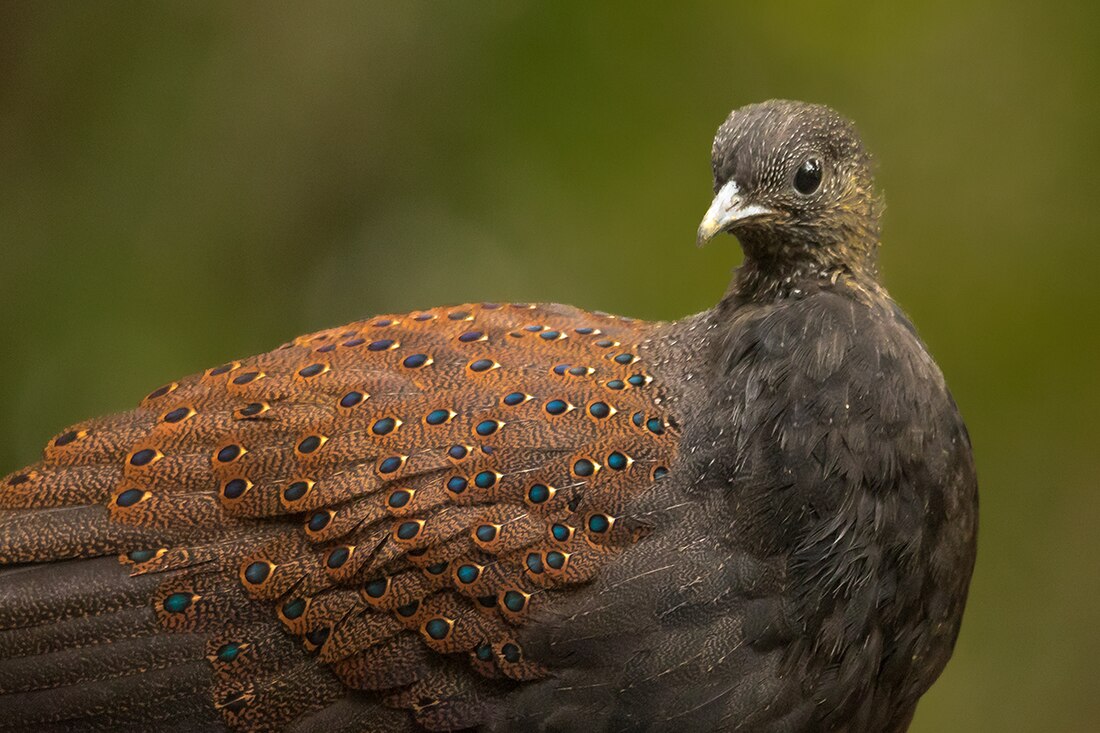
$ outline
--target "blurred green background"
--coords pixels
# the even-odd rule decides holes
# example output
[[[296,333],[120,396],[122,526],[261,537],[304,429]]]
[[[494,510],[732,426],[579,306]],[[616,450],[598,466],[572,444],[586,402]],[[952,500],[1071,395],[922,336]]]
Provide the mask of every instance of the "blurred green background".
[[[902,9],[883,3],[624,4],[614,9],[574,3],[6,3],[0,6],[0,453],[0,474],[34,460],[45,440],[70,421],[131,406],[146,391],[173,377],[273,347],[298,333],[377,313],[476,299],[556,300],[648,318],[674,319],[716,301],[741,255],[730,237],[697,251],[694,230],[710,199],[709,150],[714,129],[732,107],[776,96],[827,102],[857,120],[876,157],[888,204],[882,261],[886,284],[914,319],[945,372],[972,431],[983,493],[980,556],[956,658],[919,708],[914,731],[1087,731],[1100,726],[1100,530],[1100,378],[1100,245],[1096,220],[1100,157],[1100,20],[1096,5],[934,1]]]

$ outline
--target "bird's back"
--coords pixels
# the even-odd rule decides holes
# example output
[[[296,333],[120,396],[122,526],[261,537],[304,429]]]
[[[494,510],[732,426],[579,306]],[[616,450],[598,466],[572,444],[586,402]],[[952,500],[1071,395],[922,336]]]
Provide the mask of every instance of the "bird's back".
[[[41,462],[6,477],[0,497],[0,570],[1,725],[117,727],[222,722],[237,728],[273,727],[296,722],[305,727],[403,729],[414,720],[430,728],[462,728],[485,720],[487,709],[519,683],[544,677],[548,670],[528,656],[518,638],[526,625],[588,581],[649,531],[645,523],[621,515],[631,499],[668,477],[677,460],[677,420],[661,404],[662,385],[639,354],[650,324],[558,306],[480,304],[373,319],[301,338],[268,354],[223,365],[156,389],[133,412],[72,426],[50,441]]]

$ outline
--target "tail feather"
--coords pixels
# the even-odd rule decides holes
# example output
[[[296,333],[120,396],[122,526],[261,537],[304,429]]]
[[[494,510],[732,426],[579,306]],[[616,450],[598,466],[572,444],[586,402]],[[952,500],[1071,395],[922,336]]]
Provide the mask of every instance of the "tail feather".
[[[151,528],[110,522],[107,508],[103,506],[81,505],[32,511],[13,511],[0,513],[0,563],[11,564],[97,556],[123,553],[135,548],[157,546],[163,534]]]
[[[212,684],[208,664],[201,658],[164,669],[146,670],[135,668],[133,674],[74,685],[0,695],[0,721],[17,720],[19,725],[79,724],[81,730],[97,716],[108,717],[122,726],[144,722],[148,731],[150,721],[167,714],[202,718],[210,708],[210,692]]]
[[[131,577],[115,557],[104,557],[83,561],[66,561],[44,565],[23,565],[0,567],[0,630],[21,629],[73,618],[93,616],[146,605],[159,580],[152,576]]]
[[[67,648],[47,653],[17,657],[0,661],[0,694],[27,693],[54,688],[90,684],[105,680],[124,677],[138,672],[166,669],[203,658],[203,640],[192,635],[158,635],[117,640],[86,647]]]

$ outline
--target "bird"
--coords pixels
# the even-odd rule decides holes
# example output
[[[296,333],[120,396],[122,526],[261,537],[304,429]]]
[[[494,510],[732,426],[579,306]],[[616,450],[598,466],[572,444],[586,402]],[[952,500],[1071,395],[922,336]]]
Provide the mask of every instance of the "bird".
[[[822,104],[775,100],[739,107],[720,125],[712,145],[713,200],[695,234],[700,244],[731,233],[745,256],[715,307],[676,321],[648,322],[555,304],[481,302],[379,316],[299,337],[263,355],[236,359],[157,387],[131,411],[72,424],[49,439],[40,460],[0,479],[0,730],[316,731],[906,731],[919,700],[946,667],[958,635],[977,548],[977,485],[969,435],[940,370],[877,274],[881,208],[869,156],[852,121]]]

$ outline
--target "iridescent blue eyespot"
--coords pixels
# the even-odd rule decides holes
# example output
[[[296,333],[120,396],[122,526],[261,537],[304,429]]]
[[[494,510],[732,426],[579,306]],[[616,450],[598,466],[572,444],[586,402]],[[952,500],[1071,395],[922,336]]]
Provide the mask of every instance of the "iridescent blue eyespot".
[[[404,367],[409,368],[418,368],[423,366],[428,362],[428,357],[426,354],[418,353],[407,356],[402,362]]]
[[[621,380],[616,379],[610,381],[605,384],[609,389],[616,390],[621,390],[625,388],[625,383]]]
[[[223,645],[216,651],[216,657],[221,661],[227,663],[231,663],[238,657],[242,647],[242,644],[235,642],[231,642]]]
[[[448,450],[448,456],[456,460],[464,459],[469,454],[469,450],[466,446],[458,445],[453,445]]]
[[[354,337],[344,342],[343,346],[351,348],[359,346],[365,343],[365,339],[361,337]]]
[[[551,528],[551,532],[554,539],[560,542],[564,542],[568,540],[572,533],[569,527],[560,523],[555,523]]]
[[[559,570],[565,566],[566,557],[563,553],[556,551],[547,552],[546,559],[546,564],[553,569]]]
[[[288,486],[283,493],[284,499],[289,502],[294,502],[303,498],[309,490],[309,484],[304,481],[296,481]]]
[[[577,476],[586,477],[593,475],[595,471],[595,465],[590,459],[581,459],[574,462],[573,471]]]
[[[569,368],[569,364],[559,364],[553,367],[553,372],[559,376],[564,376]]]
[[[330,522],[332,515],[327,511],[320,511],[313,514],[309,520],[307,525],[310,531],[318,532],[324,529]]]
[[[521,592],[510,590],[503,595],[502,601],[505,608],[514,613],[518,613],[522,611],[527,604],[527,598]]]
[[[564,413],[568,410],[568,403],[560,399],[555,399],[548,402],[545,407],[546,412],[552,415],[560,415]]]
[[[450,633],[452,625],[448,620],[441,617],[436,617],[427,621],[424,628],[429,637],[435,640],[444,640]]]
[[[343,546],[332,549],[326,560],[327,567],[331,569],[337,569],[343,565],[351,555],[349,547]]]
[[[465,311],[456,311],[448,314],[448,319],[454,321],[465,320],[469,318],[469,313]]]
[[[546,502],[552,495],[550,488],[543,484],[534,484],[529,489],[527,495],[528,500],[535,504],[540,504]]]
[[[378,469],[381,474],[390,474],[396,472],[401,466],[403,462],[402,458],[399,456],[389,456],[381,461]]]
[[[610,527],[610,520],[608,516],[603,514],[593,514],[588,521],[588,530],[595,533],[605,533]]]
[[[368,582],[365,587],[365,591],[370,598],[382,598],[386,593],[389,586],[389,581],[384,578],[382,579],[378,579]]]
[[[603,402],[595,402],[589,406],[589,412],[593,417],[601,419],[608,417],[611,413],[610,406]]]
[[[668,475],[669,469],[663,466],[656,466],[653,471],[653,477],[656,481],[662,479]]]
[[[476,433],[480,436],[485,437],[496,433],[500,425],[499,421],[493,420],[487,420],[479,423],[475,429]]]
[[[314,363],[300,369],[298,373],[301,377],[308,378],[321,374],[325,369],[325,365],[321,363]]]
[[[223,496],[228,499],[236,499],[243,495],[248,487],[248,483],[245,479],[239,478],[234,478],[225,483],[222,492]]]
[[[374,424],[371,429],[374,434],[379,435],[387,435],[395,429],[396,425],[396,420],[393,418],[388,417],[377,420]]]
[[[282,608],[282,612],[285,617],[292,620],[299,618],[304,614],[306,607],[306,601],[300,598],[296,598],[288,601]]]
[[[181,613],[191,606],[194,597],[189,593],[176,592],[169,595],[163,600],[163,608],[170,613]]]
[[[586,376],[588,373],[588,368],[584,366],[574,366],[569,369],[568,372],[571,376],[578,377]]]
[[[622,470],[626,468],[629,462],[627,457],[622,453],[617,451],[610,454],[607,458],[607,465],[614,470]]]
[[[451,493],[459,494],[465,491],[468,486],[468,481],[464,477],[458,476],[453,476],[448,479],[446,486]]]
[[[395,342],[391,339],[380,339],[370,343],[367,348],[371,351],[383,351],[392,348]]]
[[[391,493],[388,499],[388,505],[392,508],[402,508],[408,504],[412,497],[412,493],[406,489],[398,489]]]
[[[406,462],[399,456],[390,456],[381,460],[383,461],[378,464],[378,473],[392,473],[401,467],[401,463]]]
[[[535,324],[524,326],[524,330],[528,332],[536,333],[542,330],[543,326]]]
[[[414,538],[419,534],[421,527],[420,523],[415,521],[409,521],[401,523],[399,526],[396,533],[398,538],[404,540],[410,540]]]
[[[245,385],[257,379],[260,375],[260,373],[256,371],[251,371],[239,375],[232,380],[235,385]]]
[[[148,395],[147,399],[154,400],[164,396],[175,389],[175,385],[169,384],[170,385],[165,385],[155,390]]]
[[[450,418],[450,411],[445,409],[438,409],[429,413],[425,418],[425,422],[430,425],[440,425],[446,423]]]
[[[132,506],[140,501],[144,497],[144,492],[138,489],[130,489],[120,493],[116,499],[116,504],[123,508]]]
[[[634,412],[631,418],[634,425],[640,427],[644,424],[644,417],[643,413],[639,412]]]
[[[189,407],[181,407],[173,410],[164,415],[163,420],[168,423],[177,423],[188,417],[192,413]],[[73,437],[75,440],[76,433],[70,433]],[[65,443],[59,443],[63,445]]]
[[[615,342],[612,340],[607,339],[603,339],[596,342],[595,343],[596,346],[602,348],[608,348],[614,346]]]
[[[646,426],[649,431],[655,434],[660,435],[664,433],[664,425],[663,421],[657,418],[651,418],[646,422]]]
[[[135,550],[128,553],[127,558],[136,563],[143,563],[154,558],[156,555],[157,550]]]
[[[464,584],[470,584],[476,581],[482,571],[478,566],[470,564],[464,564],[457,569],[456,574],[458,580]]]
[[[614,359],[617,363],[625,365],[634,362],[634,355],[627,353],[623,353],[618,355]]]
[[[535,553],[530,553],[526,556],[525,563],[530,572],[536,574],[540,574],[544,572],[542,560],[539,554]]]
[[[407,618],[413,616],[419,608],[420,604],[418,600],[414,600],[395,609],[399,615]]]
[[[347,408],[352,408],[363,402],[364,396],[361,392],[351,391],[342,397],[340,401],[340,406]]]
[[[523,403],[526,399],[526,394],[519,392],[514,392],[505,396],[503,400],[504,404],[508,406],[515,406]]]
[[[477,646],[475,650],[476,657],[483,662],[490,662],[493,658],[493,654],[492,647],[487,643],[482,643]]]
[[[493,368],[494,362],[489,359],[479,359],[470,363],[469,368],[475,372],[483,372]]]
[[[300,453],[307,454],[315,452],[319,448],[320,448],[323,442],[321,436],[311,435],[303,439],[298,445],[298,450]]]
[[[219,450],[216,457],[219,462],[224,463],[228,463],[237,459],[242,453],[242,448],[237,445],[228,445]]]
[[[593,333],[595,329],[591,327],[579,327],[574,329],[577,334],[584,335],[589,335]]]
[[[448,562],[444,561],[429,564],[426,568],[427,572],[433,575],[440,575],[445,572],[448,566]]]
[[[522,657],[519,647],[512,643],[506,643],[501,649],[501,654],[508,663],[513,664],[518,663]]]
[[[498,531],[496,526],[489,524],[482,524],[477,527],[475,534],[478,540],[482,542],[490,542],[496,539]]]
[[[260,561],[256,561],[247,566],[244,573],[245,580],[249,583],[255,585],[261,584],[269,577],[272,567],[271,563]]]
[[[466,331],[458,337],[459,342],[468,343],[473,342],[483,338],[484,334],[479,331]]]
[[[491,471],[481,471],[475,477],[475,485],[481,489],[487,489],[492,487],[497,481],[497,477],[495,473]]]
[[[629,377],[627,381],[634,387],[641,387],[645,385],[647,380],[645,375],[641,374],[634,374]]]
[[[539,334],[540,338],[547,340],[553,340],[558,339],[561,335],[559,331],[553,330],[548,330],[550,331],[545,331]]]
[[[153,449],[143,449],[134,453],[130,459],[131,465],[138,466],[143,466],[148,464],[153,461],[156,456],[157,451]]]

